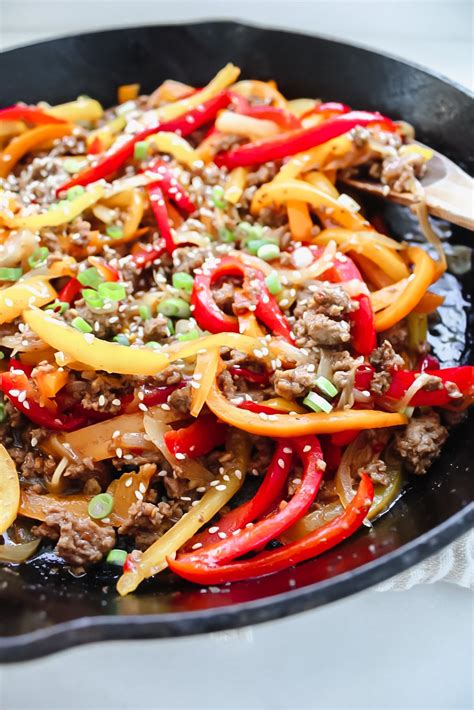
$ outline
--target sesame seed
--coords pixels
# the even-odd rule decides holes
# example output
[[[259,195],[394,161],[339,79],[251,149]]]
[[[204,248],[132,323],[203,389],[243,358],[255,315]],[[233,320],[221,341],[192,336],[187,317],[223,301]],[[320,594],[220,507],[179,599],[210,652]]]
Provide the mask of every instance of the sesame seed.
[[[217,526],[213,526],[209,528],[209,533],[214,534],[218,532],[219,531],[219,527]]]
[[[178,452],[175,454],[175,458],[178,460],[184,460],[186,459],[186,455],[180,452]]]
[[[215,487],[217,491],[225,491],[227,488],[228,487],[222,484],[220,484]]]
[[[225,539],[227,536],[228,535],[224,532],[218,532],[218,537],[222,539]]]
[[[218,485],[219,485],[219,480],[217,479],[212,481],[211,481],[209,485],[212,487],[214,487]]]
[[[161,409],[163,409],[165,411],[170,411],[171,409],[171,408],[168,404],[164,403],[161,405]]]
[[[283,450],[283,452],[287,454],[291,454],[293,453],[291,448],[287,447],[284,447]]]
[[[306,445],[305,447],[304,445],[303,452],[306,453],[307,453],[311,451],[311,447],[310,445]]]
[[[115,452],[117,457],[120,458],[122,458],[123,454],[123,452],[122,448],[118,447]]]
[[[203,544],[199,542],[198,542],[193,545],[192,545],[191,549],[196,550],[201,548],[202,546],[203,548]]]
[[[138,409],[140,409],[142,411],[146,412],[148,411],[148,407],[142,402],[141,401],[138,405]]]
[[[106,399],[104,395],[102,393],[99,397],[98,402],[99,406],[101,407],[105,406],[106,402]]]
[[[165,470],[161,470],[160,472],[159,470],[158,476],[161,477],[166,477],[168,474],[169,473]]]
[[[238,480],[241,480],[242,478],[242,472],[238,469],[237,468],[234,472],[234,473]]]
[[[142,482],[140,482],[139,487],[139,491],[143,493],[147,492],[146,491],[146,487],[144,483]]]
[[[278,466],[283,469],[284,467],[285,469],[285,461],[281,458],[279,458],[277,464],[278,462]]]
[[[204,493],[207,490],[205,486],[201,486],[197,488],[196,487],[196,492],[200,493]]]
[[[125,481],[125,487],[129,488],[132,484],[133,482],[132,476]]]
[[[23,403],[25,401],[26,397],[26,391],[23,391],[19,393],[18,397],[18,401],[21,403]]]
[[[120,436],[120,432],[119,430],[115,430],[112,435],[112,439],[118,438]]]
[[[28,410],[30,409],[30,405],[28,401],[25,401],[23,404],[24,408]]]
[[[195,389],[200,389],[201,385],[200,383],[193,380],[190,383],[191,387]]]
[[[36,437],[32,437],[31,440],[31,446],[35,448],[38,443],[38,439]]]
[[[264,412],[260,412],[258,415],[261,419],[265,421],[268,420],[268,415]]]
[[[143,495],[140,491],[136,490],[135,492],[134,490],[134,494],[137,499],[137,500],[142,501],[143,499]]]
[[[112,405],[116,406],[120,406],[121,404],[121,400],[116,398],[112,400]]]

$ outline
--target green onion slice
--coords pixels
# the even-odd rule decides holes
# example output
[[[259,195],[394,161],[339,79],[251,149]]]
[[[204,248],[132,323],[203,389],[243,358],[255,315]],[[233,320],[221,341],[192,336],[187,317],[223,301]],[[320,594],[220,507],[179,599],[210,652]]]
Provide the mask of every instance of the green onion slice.
[[[125,563],[127,556],[127,552],[124,550],[116,548],[110,550],[106,558],[107,563],[118,566],[122,567]]]
[[[28,265],[33,269],[37,267],[46,262],[47,258],[49,254],[49,250],[45,247],[40,247],[34,250],[34,251],[28,259]]]
[[[193,290],[194,280],[192,276],[184,272],[175,272],[172,277],[172,284],[175,288],[183,290],[190,293]]]
[[[77,316],[71,321],[71,325],[78,330],[84,334],[93,332],[93,329],[91,325],[81,317]]]
[[[311,409],[316,412],[320,412],[329,413],[332,411],[333,407],[326,399],[314,392],[310,392],[303,401],[303,405]]]
[[[183,299],[179,298],[169,298],[161,302],[158,307],[158,312],[168,317],[183,318],[189,318],[191,314],[189,303]]]
[[[6,267],[0,267],[0,281],[10,281],[14,282],[21,278],[23,272],[22,268]]]
[[[112,496],[108,493],[102,493],[93,497],[88,504],[88,513],[91,518],[96,519],[102,519],[107,517],[112,512],[114,500]]]
[[[316,388],[323,394],[327,395],[329,397],[334,397],[337,395],[338,391],[334,384],[327,378],[323,376],[320,376],[316,379],[315,384]]]
[[[98,289],[98,293],[102,298],[110,301],[117,302],[123,300],[127,295],[125,286],[123,284],[116,282],[104,282],[99,284]]]
[[[280,254],[280,249],[278,245],[271,243],[266,243],[259,247],[257,251],[257,257],[265,261],[270,261],[277,258]]]
[[[265,282],[267,287],[270,294],[275,295],[282,291],[283,287],[281,283],[280,278],[277,272],[273,271],[265,278]]]
[[[82,285],[90,288],[97,289],[99,285],[103,282],[103,279],[96,267],[92,267],[86,269],[78,274],[77,278]]]

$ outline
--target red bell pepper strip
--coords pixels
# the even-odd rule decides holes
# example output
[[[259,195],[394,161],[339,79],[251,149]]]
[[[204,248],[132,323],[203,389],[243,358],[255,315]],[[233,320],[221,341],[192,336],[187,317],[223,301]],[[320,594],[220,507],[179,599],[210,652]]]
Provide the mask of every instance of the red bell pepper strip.
[[[430,354],[427,354],[422,357],[419,365],[419,369],[423,372],[427,370],[436,370],[440,368],[440,364],[437,358]]]
[[[154,183],[147,186],[147,190],[150,200],[151,207],[157,223],[161,236],[164,240],[166,251],[171,255],[176,248],[178,246],[176,245],[171,231],[171,227],[166,204],[164,197],[163,192],[159,183]]]
[[[97,155],[103,152],[104,152],[104,146],[99,136],[96,136],[92,141],[88,147],[87,152],[88,154],[93,155]]]
[[[122,404],[121,413],[132,413],[138,411],[138,404],[142,403],[148,407],[166,403],[169,397],[176,389],[180,389],[186,385],[186,381],[185,380],[175,385],[163,386],[147,389],[141,389],[141,394],[138,398],[131,394],[125,395],[121,401]]]
[[[281,159],[309,149],[335,138],[349,131],[356,126],[365,126],[376,123],[381,124],[384,129],[393,132],[396,128],[393,122],[388,118],[376,113],[360,111],[351,111],[351,112],[334,117],[316,126],[285,133],[266,139],[249,143],[216,156],[215,163],[220,167],[224,166],[230,169],[241,166],[247,166]]]
[[[58,294],[58,300],[70,304],[72,304],[80,292],[83,287],[81,283],[75,278],[71,278],[61,290]]]
[[[150,245],[153,247],[147,250],[144,249],[140,251],[133,255],[132,262],[138,268],[143,268],[149,265],[162,256],[167,250],[164,242],[159,242],[154,245]]]
[[[265,372],[256,372],[252,370],[238,366],[235,366],[228,369],[230,373],[233,377],[240,377],[245,380],[254,384],[259,384],[264,385],[268,384],[269,380],[269,375]]]
[[[53,413],[30,398],[26,396],[28,388],[28,379],[25,373],[19,373],[16,370],[0,374],[0,389],[9,399],[14,407],[32,421],[39,426],[54,430],[65,431],[71,431],[84,426],[87,422],[87,417],[84,415],[72,416],[55,413]]]
[[[361,294],[351,299],[358,302],[359,308],[349,314],[349,318],[351,326],[351,343],[354,350],[357,354],[364,355],[369,355],[377,345],[374,315],[369,296],[365,294]],[[363,281],[362,275],[353,261],[345,255],[343,260],[336,256],[333,267],[330,270],[328,279],[338,282],[343,282],[355,280]]]
[[[67,121],[45,113],[39,109],[27,106],[15,105],[0,110],[0,121],[11,121],[22,120],[30,123],[39,125],[48,124],[63,124]]]
[[[301,121],[295,116],[288,111],[277,107],[266,105],[251,105],[247,99],[239,94],[231,93],[232,98],[232,102],[235,107],[236,113],[260,119],[268,120],[272,121],[282,128],[288,130],[293,130],[301,128]]]
[[[208,529],[194,536],[186,545],[186,550],[196,549],[197,544],[201,549],[213,543],[218,539],[217,532],[229,535],[244,528],[247,524],[256,520],[270,511],[283,498],[284,490],[293,459],[292,441],[280,439],[277,444],[266,474],[255,496],[250,500],[227,513],[217,523],[218,530],[212,533]]]
[[[374,495],[373,485],[368,475],[363,472],[357,492],[343,513],[300,539],[271,551],[260,553],[251,559],[215,567],[206,567],[194,561],[194,556],[179,557],[175,560],[167,559],[171,570],[185,579],[200,584],[220,584],[273,574],[315,557],[338,545],[358,530],[366,517],[372,503]]]
[[[353,442],[360,432],[357,430],[347,430],[332,434],[330,438],[332,443],[337,446],[343,447],[348,445]]]
[[[207,414],[200,417],[190,425],[177,430],[172,430],[165,433],[164,440],[168,448],[173,455],[182,454],[190,458],[194,458],[205,455],[218,446],[221,446],[225,441],[228,426],[221,422],[212,414]]]
[[[337,470],[342,458],[342,447],[333,442],[331,437],[322,437],[321,439],[321,445],[323,452],[324,459],[326,463],[326,472],[332,474]]]
[[[275,299],[268,291],[263,274],[257,270],[250,269],[241,263],[238,258],[228,256],[221,258],[216,266],[209,271],[195,275],[194,285],[191,298],[191,302],[194,307],[193,315],[201,328],[212,333],[227,332],[239,332],[239,326],[237,318],[226,314],[216,305],[211,286],[224,276],[244,276],[244,286],[256,281],[260,295],[255,310],[255,316],[267,326],[270,331],[292,342],[293,338],[288,322],[278,305]]]
[[[457,402],[460,398],[450,397],[446,387],[446,383],[454,383],[465,398],[474,395],[474,366],[461,366],[434,370],[426,370],[425,373],[440,378],[442,385],[441,389],[429,391],[422,389],[415,393],[408,406],[442,406]],[[420,373],[412,371],[400,370],[392,374],[392,380],[389,388],[380,401],[382,402],[386,399],[394,401],[398,401],[402,399],[408,389]]]
[[[366,363],[358,367],[355,374],[355,378],[354,382],[355,388],[362,391],[365,390],[369,390],[374,374],[375,370],[371,365]]]
[[[158,160],[153,162],[150,166],[146,168],[146,172],[150,172],[156,173],[156,184],[160,186],[165,195],[177,205],[181,209],[188,214],[192,214],[196,210],[196,206],[191,199],[185,190],[180,184],[164,161]]]
[[[297,452],[303,463],[304,469],[302,480],[291,500],[272,514],[249,527],[245,527],[238,532],[207,547],[183,556],[182,560],[188,564],[192,569],[197,570],[205,576],[208,574],[213,575],[214,568],[254,550],[259,549],[278,536],[306,513],[316,496],[321,483],[325,468],[320,445],[316,437],[310,436],[292,439],[292,446]],[[282,459],[282,468],[286,465]]]
[[[116,151],[105,156],[95,165],[85,170],[74,178],[57,188],[56,195],[76,185],[84,186],[101,179],[106,178],[120,168],[129,159],[133,156],[134,147],[137,142],[142,141],[159,131],[175,132],[184,137],[192,133],[197,129],[213,120],[219,110],[226,107],[230,101],[227,92],[223,91],[194,109],[175,119],[144,129],[132,137]]]
[[[238,404],[239,408],[256,413],[274,414],[278,413],[282,411],[272,407],[260,404],[261,403],[250,401],[245,401]]]

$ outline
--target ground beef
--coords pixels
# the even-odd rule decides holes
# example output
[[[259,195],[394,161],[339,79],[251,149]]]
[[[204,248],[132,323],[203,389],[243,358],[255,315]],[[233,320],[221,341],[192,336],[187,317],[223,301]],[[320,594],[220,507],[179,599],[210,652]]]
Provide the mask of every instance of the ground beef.
[[[264,475],[266,472],[273,454],[274,446],[273,442],[267,437],[253,436],[252,441],[253,447],[251,459],[249,465],[249,471],[257,475]]]
[[[78,518],[59,508],[52,508],[50,513],[46,517],[44,523],[32,529],[33,533],[40,537],[47,537],[58,540],[56,546],[56,552],[67,563],[76,567],[83,567],[100,561],[109,550],[113,549],[116,539],[115,531],[112,526],[104,524],[100,525],[90,519]]]
[[[186,248],[175,249],[173,253],[173,272],[184,272],[193,275],[195,269],[200,268],[209,256],[209,248],[194,248],[192,249]]]
[[[218,384],[220,389],[223,393],[228,399],[232,399],[236,395],[237,391],[236,385],[230,372],[226,369],[224,369],[218,378]]]
[[[28,201],[35,200],[38,204],[49,203],[54,203],[56,199],[55,191],[62,183],[67,181],[70,177],[63,167],[63,161],[57,158],[50,156],[41,156],[33,159],[18,175],[16,189],[23,196],[28,196]]]
[[[396,353],[390,341],[385,339],[380,346],[375,349],[370,356],[370,362],[377,371],[390,370],[396,370],[404,367],[404,359]]]
[[[384,339],[389,341],[395,351],[399,353],[407,349],[408,347],[408,327],[406,321],[403,320],[398,323],[387,330],[383,332]]]
[[[105,463],[95,461],[90,457],[84,457],[80,462],[69,464],[64,473],[64,477],[73,480],[79,480],[85,482],[95,480],[99,486],[101,490],[105,489],[110,481],[111,477],[108,468]]]
[[[310,311],[306,311],[301,318],[295,324],[293,330],[296,337],[295,342],[298,347],[313,347],[314,345],[325,346],[336,346],[341,345],[350,341],[350,327],[348,321],[336,321],[322,314]]]
[[[418,475],[424,474],[433,462],[439,455],[442,447],[446,440],[448,435],[447,429],[441,424],[439,415],[433,411],[425,415],[411,419],[404,431],[396,434],[395,439],[395,449],[401,457],[409,471]]]
[[[271,181],[275,176],[280,166],[275,162],[268,162],[261,165],[254,171],[248,173],[246,184],[248,186],[259,186],[263,184]]]
[[[357,471],[359,476],[364,472],[368,474],[374,484],[380,484],[386,486],[390,482],[386,472],[387,468],[386,463],[380,459],[376,459],[367,465],[361,468]]]
[[[160,314],[156,317],[147,319],[144,323],[144,341],[159,341],[170,336],[170,331],[168,319],[164,315]]]
[[[129,515],[126,521],[118,530],[119,534],[131,536],[135,537],[135,545],[137,549],[144,550],[160,537],[165,531],[181,518],[184,512],[183,508],[177,503],[160,502],[156,505],[146,502],[138,501],[129,508]]]
[[[350,324],[343,318],[357,307],[357,306],[340,286],[318,282],[303,291],[299,296],[293,315],[295,319],[294,330],[296,338],[296,345],[300,347],[314,347],[314,345],[333,346],[338,346],[350,341]]]
[[[344,350],[344,351],[325,352],[330,356],[331,361],[332,375],[331,379],[334,385],[340,390],[346,386],[350,377],[350,373],[354,370],[356,360],[351,356],[349,352]]]
[[[109,376],[99,375],[94,371],[82,371],[81,376],[85,382],[85,391],[82,398],[81,403],[85,409],[112,414],[118,414],[122,408],[121,399],[124,393],[123,380]]]
[[[188,415],[190,411],[192,390],[191,386],[188,382],[184,387],[177,389],[169,396],[168,401],[169,406],[176,412],[184,415]]]
[[[221,353],[222,359],[225,361],[227,369],[245,363],[248,359],[248,355],[237,350],[233,349],[222,348]]]
[[[307,365],[300,365],[295,368],[287,370],[277,370],[274,375],[273,380],[273,384],[276,394],[287,399],[291,400],[296,398],[305,396],[314,384],[315,378],[315,373],[309,371]]]
[[[75,302],[74,307],[69,309],[64,315],[65,320],[70,322],[78,316],[82,318],[93,327],[93,334],[100,339],[109,339],[123,331],[123,315],[118,309],[118,304],[114,304],[110,310],[104,311],[91,310],[84,300],[80,299]]]
[[[389,389],[392,379],[390,372],[384,371],[379,372],[375,372],[370,384],[370,392],[375,395],[380,396],[384,394]]]
[[[387,185],[395,192],[401,193],[413,191],[414,183],[415,178],[421,177],[424,173],[426,168],[426,164],[422,156],[416,153],[410,153],[405,155],[385,158],[382,164],[381,175],[381,182]]]
[[[171,386],[179,384],[183,378],[182,370],[174,365],[171,365],[158,374],[154,376],[152,380],[150,378],[150,386]]]
[[[219,308],[228,314],[232,313],[232,306],[234,305],[235,295],[235,288],[239,283],[239,279],[230,277],[223,281],[213,289],[213,294],[214,300]]]
[[[25,453],[23,449],[13,448],[8,451],[15,462],[21,476],[28,480],[33,480],[41,478],[50,478],[57,466],[57,462],[52,456],[38,452],[33,452],[29,451]]]

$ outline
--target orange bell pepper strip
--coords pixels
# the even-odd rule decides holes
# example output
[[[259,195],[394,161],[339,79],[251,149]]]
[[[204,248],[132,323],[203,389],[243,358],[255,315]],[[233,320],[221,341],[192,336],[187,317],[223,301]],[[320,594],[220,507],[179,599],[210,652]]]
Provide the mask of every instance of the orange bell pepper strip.
[[[292,237],[296,241],[308,242],[311,238],[311,231],[313,224],[307,203],[303,201],[292,200],[288,202],[287,207],[289,225]]]
[[[376,330],[379,332],[386,330],[394,325],[404,318],[415,308],[422,298],[433,281],[436,267],[435,263],[422,248],[410,246],[407,251],[408,258],[414,265],[412,276],[408,281],[405,289],[398,299],[382,311],[376,314],[375,319]]]
[[[41,400],[46,399],[54,398],[56,395],[68,381],[68,374],[66,370],[56,370],[49,372],[44,372],[42,371],[38,372],[34,378],[37,384]]]
[[[274,437],[293,437],[311,434],[326,434],[351,429],[358,430],[380,428],[403,425],[407,423],[407,419],[404,415],[372,410],[342,410],[329,413],[285,414],[260,414],[245,410],[231,404],[219,390],[215,382],[207,398],[207,404],[210,410],[221,420],[237,428],[252,434]]]
[[[50,140],[61,138],[68,135],[72,132],[73,126],[68,123],[49,123],[51,124],[41,125],[26,132],[14,138],[6,147],[0,156],[0,178],[6,178],[16,164],[29,152],[43,143]]]
[[[138,96],[140,89],[140,84],[135,83],[133,84],[126,84],[118,86],[117,93],[118,103],[122,104],[126,102],[135,100]]]

